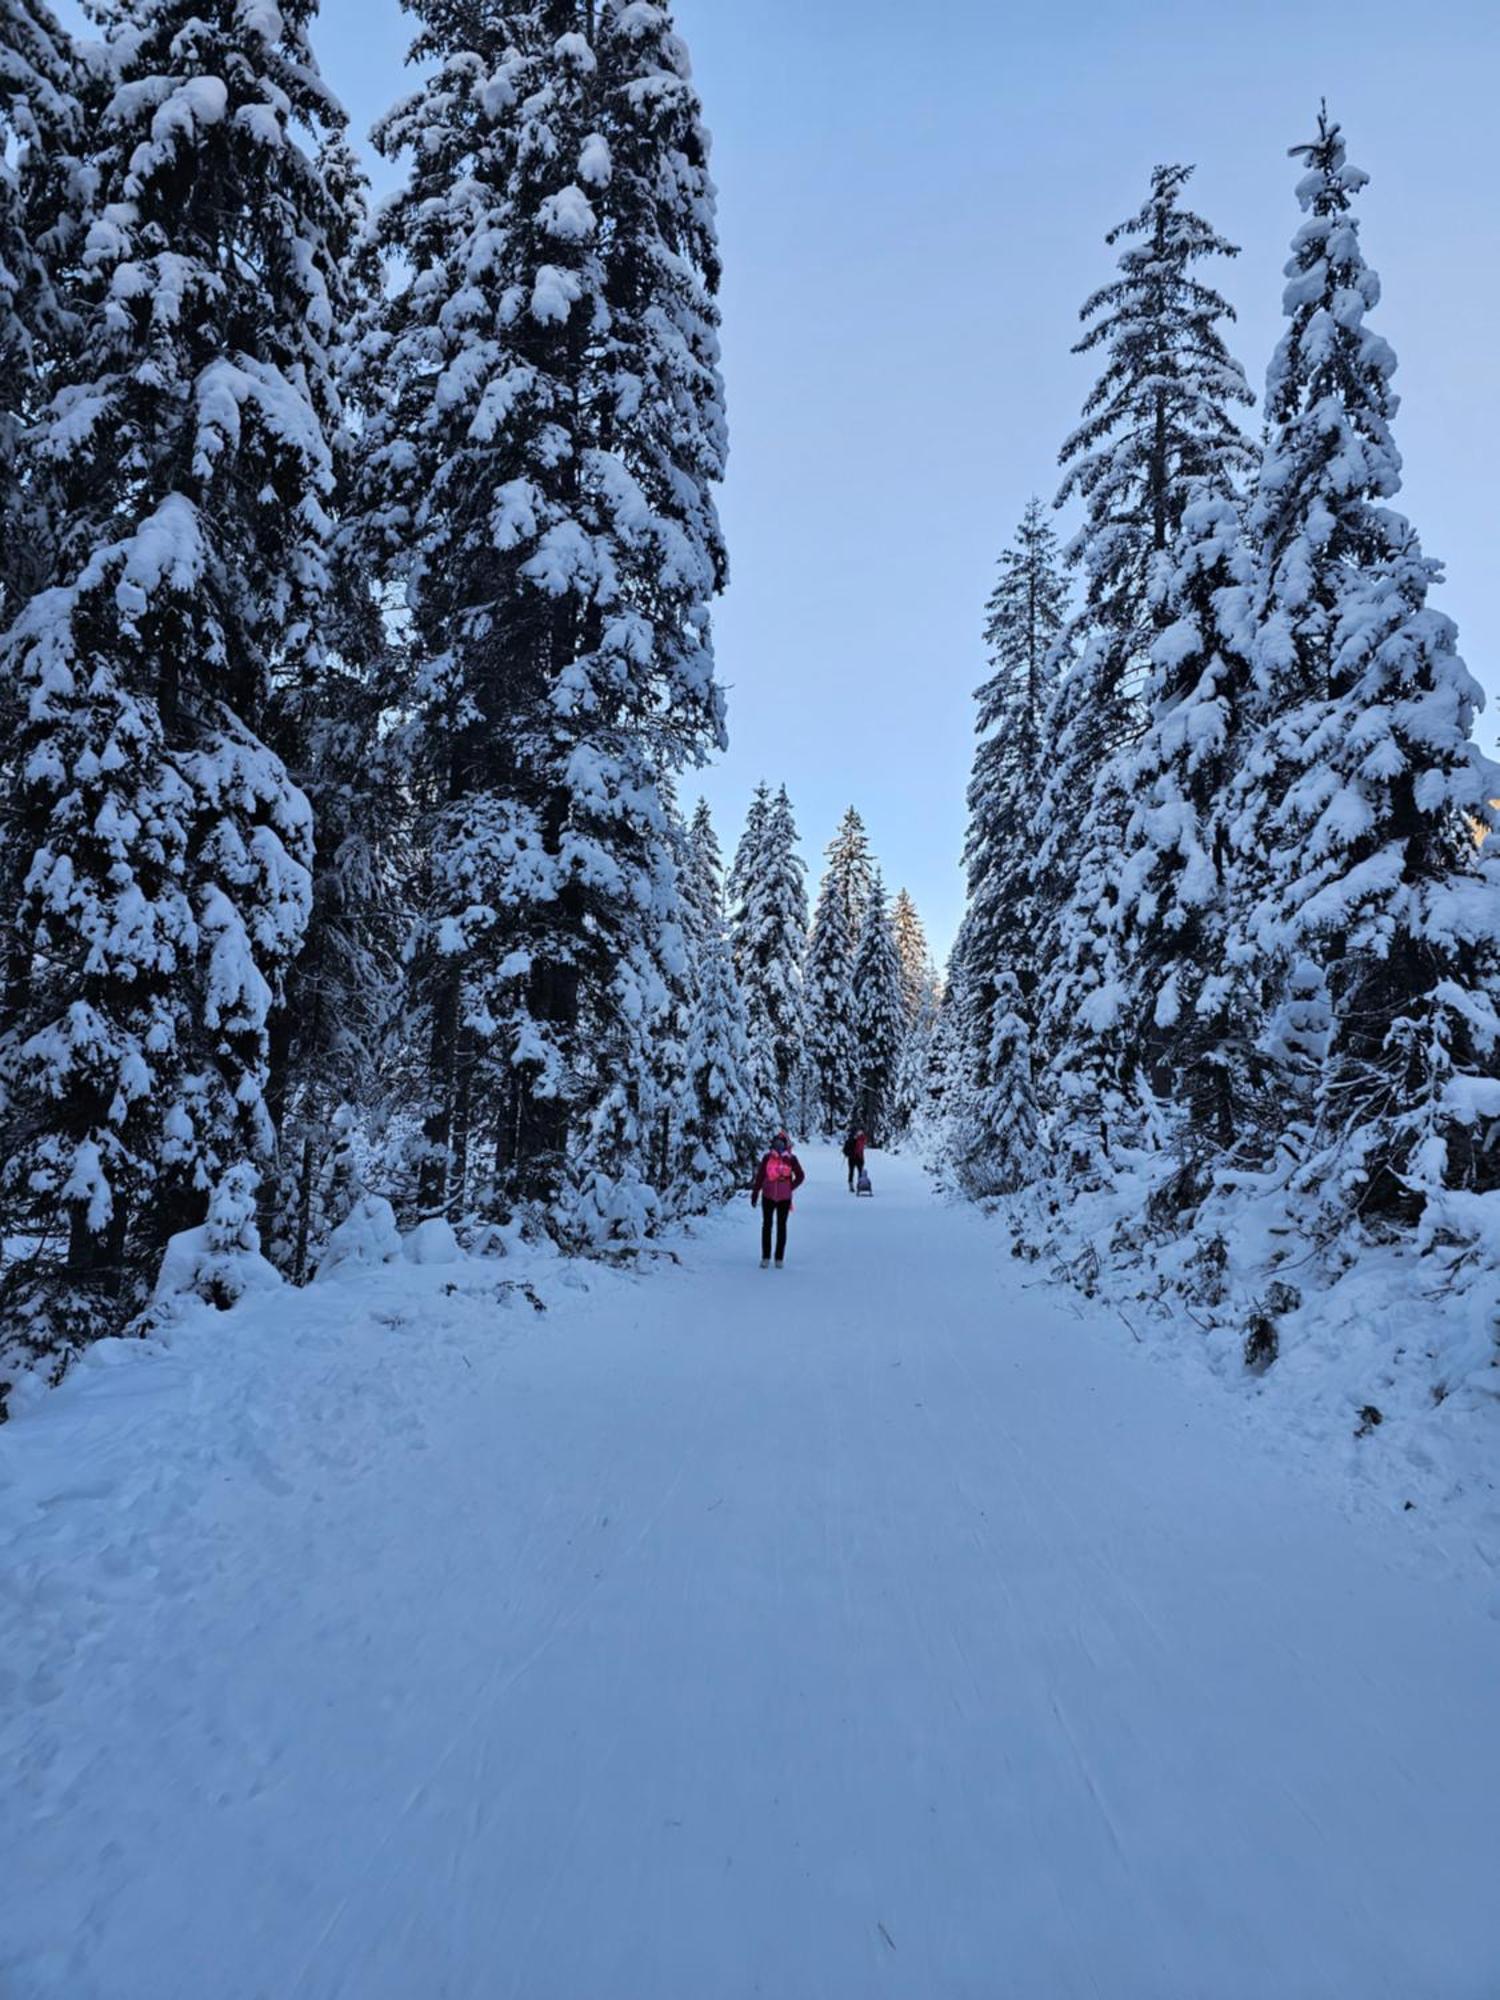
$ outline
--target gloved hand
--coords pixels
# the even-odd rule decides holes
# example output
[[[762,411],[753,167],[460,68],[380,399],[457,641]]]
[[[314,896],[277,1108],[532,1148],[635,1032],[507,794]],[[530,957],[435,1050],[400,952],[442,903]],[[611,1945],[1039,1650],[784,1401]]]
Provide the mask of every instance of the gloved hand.
[[[759,1197],[757,1193],[752,1193],[750,1198],[752,1209],[757,1208],[759,1203]]]

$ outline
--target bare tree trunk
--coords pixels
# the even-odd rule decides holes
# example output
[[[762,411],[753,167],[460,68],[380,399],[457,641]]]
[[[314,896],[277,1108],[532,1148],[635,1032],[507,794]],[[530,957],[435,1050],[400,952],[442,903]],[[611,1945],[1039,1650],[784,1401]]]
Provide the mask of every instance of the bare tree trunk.
[[[467,1027],[460,1027],[456,1046],[453,1103],[451,1158],[448,1193],[449,1216],[463,1213],[467,1205],[469,1155],[473,1113],[475,1052],[473,1035]]]
[[[307,1282],[314,1184],[316,1169],[316,1151],[313,1134],[310,1128],[304,1135],[301,1158],[297,1206],[297,1232],[293,1256],[293,1281],[299,1285]]]
[[[443,1213],[449,1197],[456,1069],[461,1001],[461,975],[456,967],[444,974],[434,998],[428,1069],[429,1110],[423,1129],[426,1148],[419,1178],[419,1205],[425,1215]]]

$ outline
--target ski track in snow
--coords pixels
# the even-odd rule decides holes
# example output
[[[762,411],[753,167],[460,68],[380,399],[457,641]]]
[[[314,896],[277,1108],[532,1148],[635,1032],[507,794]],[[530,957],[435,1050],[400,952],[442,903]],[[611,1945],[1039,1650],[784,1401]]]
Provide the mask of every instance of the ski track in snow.
[[[150,1348],[112,1343],[0,1436],[1,1996],[17,2000],[1065,2000],[1488,2000],[1500,1993],[1500,1629],[1476,1579],[1396,1558],[1379,1523],[1340,1510],[1324,1482],[1248,1437],[1221,1391],[1149,1364],[1103,1317],[1029,1285],[998,1228],[932,1197],[914,1165],[876,1158],[877,1200],[850,1199],[835,1155],[813,1150],[785,1274],[761,1273],[749,1206],[684,1245],[684,1267],[633,1278],[538,1258],[527,1270],[552,1309],[496,1303],[494,1266],[389,1267],[258,1302]]]

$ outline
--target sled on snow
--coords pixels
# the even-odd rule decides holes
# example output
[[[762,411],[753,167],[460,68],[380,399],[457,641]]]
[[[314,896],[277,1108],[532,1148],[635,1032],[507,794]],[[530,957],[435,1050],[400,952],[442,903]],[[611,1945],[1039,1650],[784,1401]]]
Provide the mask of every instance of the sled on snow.
[[[856,1192],[859,1197],[873,1197],[873,1188],[868,1171],[861,1166],[858,1174]]]

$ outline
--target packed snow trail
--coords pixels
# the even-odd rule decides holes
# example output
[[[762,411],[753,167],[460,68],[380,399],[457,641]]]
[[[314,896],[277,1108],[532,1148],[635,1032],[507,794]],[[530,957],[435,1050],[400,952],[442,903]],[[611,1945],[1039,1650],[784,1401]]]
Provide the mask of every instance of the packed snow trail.
[[[546,1317],[494,1283],[527,1265],[392,1266],[255,1303],[155,1351],[114,1345],[0,1435],[4,1575],[0,1990],[7,2000],[1039,2000],[1491,2000],[1500,1989],[1500,1624],[1460,1577],[1425,1576],[1243,1435],[1224,1395],[1151,1364],[1119,1329],[1028,1283],[997,1226],[934,1198],[913,1167],[875,1156],[876,1200],[851,1200],[833,1154],[812,1153],[785,1273],[761,1272],[749,1205],[683,1247],[684,1267],[638,1277],[535,1264]]]

